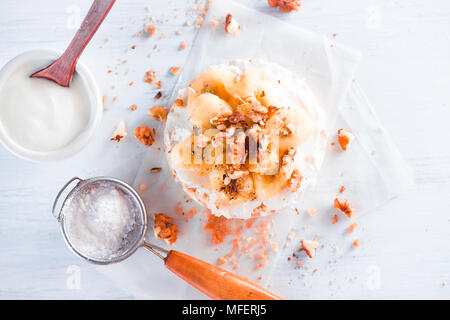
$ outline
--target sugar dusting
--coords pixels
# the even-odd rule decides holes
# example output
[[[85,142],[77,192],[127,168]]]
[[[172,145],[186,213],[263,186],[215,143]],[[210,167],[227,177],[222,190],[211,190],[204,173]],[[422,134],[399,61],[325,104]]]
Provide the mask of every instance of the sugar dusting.
[[[83,190],[79,191],[70,201],[63,212],[65,229],[68,237],[73,246],[80,252],[89,257],[99,259],[107,259],[119,255],[126,248],[129,241],[127,237],[133,230],[136,223],[137,213],[137,209],[134,205],[132,199],[120,189],[108,183],[98,182],[88,186]]]

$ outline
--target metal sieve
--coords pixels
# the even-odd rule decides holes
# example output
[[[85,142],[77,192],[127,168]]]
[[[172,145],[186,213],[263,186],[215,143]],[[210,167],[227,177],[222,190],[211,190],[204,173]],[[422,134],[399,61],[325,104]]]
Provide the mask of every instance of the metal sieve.
[[[77,177],[74,177],[66,183],[58,193],[53,205],[52,212],[54,216],[59,222],[64,239],[67,245],[74,254],[92,263],[104,265],[119,262],[129,257],[140,247],[144,247],[162,259],[168,269],[184,280],[210,297],[216,299],[250,299],[254,300],[279,299],[279,297],[252,283],[220,268],[174,250],[169,251],[145,241],[145,237],[147,229],[147,215],[145,206],[142,200],[135,190],[128,184],[118,179],[110,177],[97,177],[84,180]],[[79,250],[70,239],[65,223],[65,212],[75,197],[82,196],[85,191],[96,186],[96,184],[109,184],[122,192],[131,200],[137,211],[135,218],[134,229],[127,234],[126,244],[114,255],[106,259],[101,259],[89,256]],[[75,185],[66,195],[59,210],[57,208],[63,193],[76,181]]]
[[[84,180],[77,177],[74,177],[65,184],[58,194],[53,205],[52,214],[59,221],[64,240],[71,251],[80,257],[90,262],[97,264],[107,264],[119,262],[125,259],[135,252],[141,246],[145,247],[162,259],[164,259],[163,255],[169,252],[155,245],[149,244],[145,242],[145,236],[147,229],[147,213],[143,201],[134,189],[126,183],[118,179],[110,177],[97,177]],[[128,235],[126,242],[127,246],[122,248],[119,252],[105,259],[89,256],[78,249],[72,242],[66,228],[65,219],[65,211],[70,205],[73,198],[80,195],[88,189],[95,186],[100,183],[105,184],[109,184],[115,187],[131,199],[134,206],[137,210],[136,220],[134,224],[134,228]],[[64,200],[58,214],[56,208],[63,193],[74,181],[77,181],[76,185],[71,189]]]

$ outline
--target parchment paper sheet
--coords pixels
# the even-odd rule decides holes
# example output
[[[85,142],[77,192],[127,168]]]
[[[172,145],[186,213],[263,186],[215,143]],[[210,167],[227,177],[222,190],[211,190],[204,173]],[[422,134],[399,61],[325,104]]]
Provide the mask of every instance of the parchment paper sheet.
[[[303,214],[299,216],[291,209],[268,217],[272,222],[273,240],[278,243],[278,252],[271,252],[270,261],[260,270],[255,269],[255,263],[250,259],[243,258],[238,269],[234,270],[227,264],[221,266],[264,286],[270,281],[271,273],[279,258],[291,229],[304,223],[304,211],[312,204],[318,209],[318,214],[330,215],[332,211],[332,202],[340,185],[345,184],[349,190],[344,196],[354,203],[359,215],[365,214],[404,191],[410,183],[409,173],[398,151],[379,122],[366,98],[353,78],[360,57],[359,53],[338,44],[332,40],[286,23],[228,0],[215,0],[197,37],[173,93],[171,101],[176,98],[178,90],[185,88],[188,82],[209,66],[231,60],[248,58],[261,59],[277,63],[291,70],[306,80],[322,107],[326,110],[329,141],[336,141],[336,123],[347,125],[357,138],[345,154],[337,146],[329,148],[315,187],[305,191],[303,195],[306,201],[304,207],[299,208]],[[154,151],[163,146],[163,126],[157,130],[155,145],[149,148],[136,177],[134,184],[146,204],[150,221],[154,213],[163,212],[173,217],[181,230],[179,239],[171,249],[182,251],[213,264],[231,248],[230,240],[216,248],[211,242],[209,233],[203,230],[206,219],[202,208],[192,203],[186,203],[187,197],[182,189],[172,178],[163,153]],[[194,290],[164,268],[162,261],[142,248],[126,261],[115,265],[99,267],[99,270],[117,281],[121,287],[127,288],[139,298],[188,299],[205,297]],[[212,19],[223,21],[227,13],[231,13],[242,26],[239,35],[226,36],[221,24],[214,30],[208,22]],[[187,222],[175,214],[175,207],[181,201],[185,210],[197,206],[201,211]],[[147,239],[160,246],[167,247],[165,243],[153,237],[151,222]],[[150,173],[150,169],[156,167],[164,168],[160,173]],[[333,229],[328,226],[323,230],[332,237]],[[146,191],[139,191],[139,186],[144,183],[149,187]]]

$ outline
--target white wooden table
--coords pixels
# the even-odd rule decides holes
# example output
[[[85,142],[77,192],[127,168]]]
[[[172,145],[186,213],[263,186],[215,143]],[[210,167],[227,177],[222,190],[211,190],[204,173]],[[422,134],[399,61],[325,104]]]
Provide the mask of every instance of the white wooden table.
[[[363,55],[357,78],[413,171],[416,189],[384,206],[376,213],[364,217],[365,235],[371,243],[353,257],[337,265],[334,271],[337,283],[329,285],[329,277],[319,275],[307,285],[283,263],[279,265],[271,284],[282,297],[290,298],[450,298],[450,149],[447,144],[450,139],[449,119],[450,115],[450,2],[446,0],[348,0],[344,1],[304,0],[300,12],[284,15],[270,9],[264,0],[241,0],[246,4],[320,33],[335,36],[340,42],[361,50]],[[192,41],[196,29],[186,25],[186,10],[194,1],[159,0],[149,1],[118,1],[82,58],[94,72],[102,89],[106,94],[106,110],[100,129],[89,146],[74,158],[54,164],[37,164],[20,160],[0,147],[0,298],[26,299],[55,298],[104,298],[111,299],[134,298],[134,293],[119,287],[92,266],[82,262],[68,251],[61,238],[58,227],[50,212],[52,201],[60,186],[71,177],[77,175],[86,177],[109,173],[130,159],[136,159],[136,168],[127,166],[126,171],[136,170],[144,148],[132,139],[119,146],[112,146],[108,139],[119,120],[125,119],[130,129],[141,123],[156,91],[140,89],[144,71],[153,68],[162,76],[164,93],[169,93],[175,79],[166,72],[172,66],[182,66],[188,52],[176,50],[182,40]],[[64,49],[75,32],[74,25],[88,11],[91,0],[34,1],[2,0],[0,6],[0,66],[21,52],[34,48],[44,47]],[[141,39],[132,36],[141,29],[147,12],[147,4],[151,15],[160,20],[158,34],[167,34],[167,38]],[[132,114],[127,108],[134,103],[139,109]],[[116,69],[118,59],[128,61]],[[127,86],[130,80],[139,83],[132,87]],[[183,30],[183,35],[177,35],[176,30]],[[114,76],[116,70],[122,77]],[[106,74],[109,67],[113,74]]]

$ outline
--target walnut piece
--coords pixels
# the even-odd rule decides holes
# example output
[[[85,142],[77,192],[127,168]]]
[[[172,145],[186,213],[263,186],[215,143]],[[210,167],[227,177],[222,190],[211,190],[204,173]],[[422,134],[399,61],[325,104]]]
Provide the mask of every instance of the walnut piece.
[[[343,151],[346,151],[348,147],[352,140],[354,140],[354,136],[349,130],[343,129],[339,129],[338,132],[338,141]]]
[[[112,136],[109,140],[119,142],[124,138],[129,134],[126,132],[125,121],[123,120],[122,119],[119,123]]]
[[[166,120],[168,112],[168,110],[163,106],[155,106],[149,110],[149,115],[153,117],[155,120],[162,121]]]
[[[298,0],[268,0],[268,4],[273,8],[275,8],[279,6],[280,11],[288,13],[292,11],[292,10],[296,11],[300,10],[298,9],[301,5],[301,2]]]
[[[313,240],[303,240],[305,239],[301,240],[301,244],[302,248],[301,249],[305,251],[305,252],[308,256],[310,258],[314,257],[316,255],[316,251],[319,247],[319,243],[317,241]]]
[[[136,128],[134,133],[137,140],[138,139],[143,145],[147,146],[151,146],[154,142],[154,138],[153,133],[151,129],[144,125],[140,126],[141,127]]]
[[[238,32],[240,28],[240,27],[239,23],[235,20],[231,14],[227,14],[226,18],[225,19],[225,30],[227,34],[234,34]]]
[[[354,215],[355,211],[354,207],[347,199],[339,198],[335,198],[334,201],[334,207],[343,213],[349,218],[350,218]]]
[[[154,216],[154,225],[153,230],[156,237],[165,240],[171,246],[177,239],[178,230],[177,225],[173,224],[173,219],[162,213],[156,213]]]

